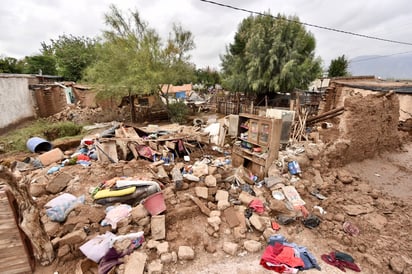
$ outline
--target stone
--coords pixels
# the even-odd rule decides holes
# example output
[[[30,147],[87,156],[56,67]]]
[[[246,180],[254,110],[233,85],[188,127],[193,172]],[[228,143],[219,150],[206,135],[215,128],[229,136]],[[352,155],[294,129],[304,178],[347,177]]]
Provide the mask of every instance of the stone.
[[[236,227],[236,226],[240,225],[240,221],[238,218],[238,216],[235,209],[232,207],[228,207],[230,208],[225,209],[223,213],[224,217],[230,228]]]
[[[47,183],[32,183],[30,186],[30,194],[34,197],[38,197],[42,196],[47,193],[46,189]]]
[[[161,261],[161,260],[158,259],[153,261],[148,265],[148,269],[147,273],[150,274],[162,274],[163,272],[163,265]]]
[[[152,249],[157,248],[157,247],[160,243],[161,242],[151,239],[147,242],[147,247],[148,249]]]
[[[45,223],[44,226],[46,233],[50,236],[55,237],[59,231],[60,227],[60,224],[57,222],[55,222],[49,221]]]
[[[170,263],[173,261],[173,257],[172,253],[164,253],[162,254],[161,254],[160,258],[161,262],[165,264]]]
[[[209,236],[213,236],[213,235],[215,232],[214,228],[210,226],[207,226],[206,229],[206,231]]]
[[[50,182],[46,187],[46,189],[49,193],[56,194],[60,192],[65,189],[72,178],[71,175],[68,174],[64,172],[63,172],[59,174],[54,178],[50,181]]]
[[[171,253],[172,255],[173,260],[172,260],[175,264],[177,262],[178,258],[177,253],[174,251]]]
[[[230,202],[226,200],[220,200],[222,201],[218,201],[217,205],[217,209],[220,210],[224,210],[230,207]]]
[[[163,243],[159,243],[156,248],[157,248],[157,254],[159,255],[169,252],[169,243],[167,242],[161,242]]]
[[[165,220],[165,215],[159,215],[157,216],[152,216],[151,221],[151,233],[152,239],[157,240],[161,240],[165,239],[166,235]]]
[[[128,256],[126,256],[124,271],[124,274],[143,274],[145,268],[147,257],[148,256],[144,253],[135,251]]]
[[[236,254],[238,250],[238,244],[231,242],[224,242],[223,247],[223,251],[228,254],[233,256],[236,255]]]
[[[238,242],[242,239],[245,239],[246,237],[246,229],[242,227],[235,227],[233,230],[233,235],[236,242]]]
[[[55,148],[42,154],[38,156],[38,161],[39,159],[43,166],[47,166],[53,163],[55,163],[63,159],[64,158],[64,154],[62,150],[59,148]]]
[[[178,251],[178,258],[181,260],[193,260],[195,256],[194,250],[191,247],[187,246],[179,246]]]
[[[150,213],[146,210],[142,204],[140,204],[137,206],[132,208],[131,215],[133,220],[136,222],[141,219],[147,217],[149,214]]]
[[[337,172],[337,177],[341,182],[345,184],[349,184],[353,182],[353,178],[349,171],[348,171],[344,169],[339,169]]]
[[[247,206],[249,205],[251,201],[252,201],[257,198],[253,196],[246,192],[242,191],[239,196],[239,199],[242,203],[243,204]]]
[[[321,176],[320,171],[315,169],[314,171],[315,175],[313,179],[313,181],[316,187],[318,187],[318,188],[322,186],[323,184],[323,180]]]
[[[389,264],[390,268],[395,272],[393,273],[399,274],[403,273],[404,270],[406,266],[406,262],[404,261],[402,257],[398,256],[395,256],[391,258]]]
[[[145,217],[139,220],[137,223],[139,226],[143,226],[148,225],[151,221],[151,220],[150,216],[146,216],[148,217]]]
[[[276,231],[274,230],[270,227],[269,227],[265,229],[263,233],[263,238],[264,236],[265,240],[267,240],[272,236],[276,234]]]
[[[226,191],[222,190],[218,190],[215,197],[216,201],[228,201],[229,195],[230,194]]]
[[[340,223],[344,222],[345,218],[345,215],[340,213],[336,213],[338,214],[333,215],[333,220],[337,221],[338,222],[342,222]]]
[[[244,242],[243,245],[246,250],[251,253],[255,253],[261,250],[262,248],[262,244],[260,242],[253,240],[248,240]]]
[[[285,179],[282,176],[278,175],[272,176],[274,175],[267,177],[266,176],[265,180],[264,180],[267,187],[270,188],[276,185],[277,184],[284,183]]]
[[[205,178],[205,182],[206,186],[211,187],[216,187],[217,183],[217,182],[216,178],[212,175],[207,175]]]
[[[219,229],[220,223],[221,225],[221,221],[220,217],[216,216],[212,217],[207,218],[207,221],[209,225],[213,227],[215,231],[218,231]]]
[[[207,199],[208,197],[208,188],[206,187],[195,187],[195,190],[196,196],[202,198]]]
[[[86,239],[87,235],[83,230],[78,230],[69,233],[62,237],[59,242],[59,246],[66,244],[72,245],[75,244],[83,242]]]
[[[57,253],[57,257],[60,258],[64,256],[70,252],[70,248],[69,245],[62,245],[64,246],[60,246]]]
[[[266,227],[264,223],[263,223],[261,219],[257,214],[253,213],[249,220],[253,227],[254,227],[259,231],[263,232],[264,231]]]
[[[351,216],[355,216],[369,213],[373,211],[373,207],[365,205],[361,205],[358,204],[354,205],[347,205],[343,206],[343,208],[347,214]]]
[[[220,217],[221,215],[221,211],[217,210],[214,210],[210,212],[210,217],[216,217],[214,216]]]
[[[209,166],[209,175],[213,175],[217,170],[217,167],[215,166]]]

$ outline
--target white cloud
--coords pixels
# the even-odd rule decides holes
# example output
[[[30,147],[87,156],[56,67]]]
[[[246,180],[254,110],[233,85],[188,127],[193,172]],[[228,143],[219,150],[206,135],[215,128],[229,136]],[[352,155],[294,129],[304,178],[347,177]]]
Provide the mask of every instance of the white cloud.
[[[220,62],[219,55],[225,53],[225,46],[231,42],[241,20],[250,14],[194,0],[120,0],[116,1],[104,0],[71,0],[3,0],[0,10],[0,54],[19,58],[39,52],[41,42],[56,38],[63,34],[83,35],[91,37],[99,35],[105,27],[103,17],[111,2],[115,2],[118,7],[125,10],[137,8],[143,19],[159,32],[162,37],[166,39],[173,22],[180,22],[185,29],[191,30],[195,37],[196,49],[191,53],[194,63],[199,67],[207,66],[218,67]],[[296,15],[304,22],[395,40],[410,42],[411,32],[412,2],[405,0],[382,0],[378,2],[371,0],[348,0],[343,2],[334,0],[254,0],[215,0],[226,4],[261,12],[270,10],[272,14]],[[397,45],[308,27],[307,29],[313,33],[317,41],[317,54],[323,59],[326,67],[330,60],[344,54],[350,58],[370,54],[390,54],[412,50],[412,46]]]

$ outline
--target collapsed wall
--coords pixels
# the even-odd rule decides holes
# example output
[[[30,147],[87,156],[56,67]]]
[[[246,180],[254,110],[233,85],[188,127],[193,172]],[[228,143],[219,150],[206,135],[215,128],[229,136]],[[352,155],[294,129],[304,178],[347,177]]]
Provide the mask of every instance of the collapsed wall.
[[[339,138],[327,149],[326,154],[330,166],[340,166],[355,161],[360,161],[375,156],[380,152],[398,147],[400,143],[397,129],[399,118],[399,100],[397,95],[391,93],[386,95],[382,94],[377,95],[373,94],[363,96],[359,94],[345,99],[344,103],[345,113],[340,117],[339,132]]]

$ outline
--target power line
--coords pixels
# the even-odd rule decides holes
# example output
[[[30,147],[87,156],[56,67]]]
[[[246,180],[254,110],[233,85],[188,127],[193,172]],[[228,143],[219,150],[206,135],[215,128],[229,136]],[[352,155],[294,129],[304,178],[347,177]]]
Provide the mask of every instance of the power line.
[[[377,56],[363,59],[351,61],[348,62],[353,63],[354,63],[366,61],[378,59],[392,56],[396,55],[400,55],[405,54],[412,53],[412,51],[409,51],[405,52],[401,52],[392,54],[384,55]]]
[[[207,0],[201,0],[199,1],[203,2],[224,7],[232,9],[249,13],[259,15],[265,16],[269,16],[275,19],[282,19],[287,21],[292,22],[298,23],[307,26],[317,28],[325,30],[337,32],[360,37],[370,39],[387,42],[405,45],[411,45],[412,47],[412,43],[393,40],[381,38],[378,37],[361,34],[348,31],[341,30],[333,28],[308,23],[286,18],[282,18],[276,17],[270,14],[265,14],[263,13],[236,7],[229,5],[216,2]]]

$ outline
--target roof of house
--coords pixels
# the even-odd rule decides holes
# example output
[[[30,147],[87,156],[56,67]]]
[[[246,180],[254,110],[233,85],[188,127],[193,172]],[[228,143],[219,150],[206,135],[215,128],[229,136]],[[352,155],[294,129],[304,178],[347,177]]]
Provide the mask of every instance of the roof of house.
[[[335,83],[336,84],[354,88],[369,90],[376,91],[382,91],[384,92],[392,90],[397,93],[412,94],[412,81],[390,81],[382,80],[375,78],[352,78],[348,77],[346,78],[341,78],[331,79],[331,83]]]
[[[182,92],[183,91],[187,93],[193,90],[193,85],[191,84],[186,84],[179,86],[177,86],[169,85],[169,90],[166,89],[168,89],[168,85],[167,84],[163,84],[162,87],[162,92],[164,93],[168,92],[169,94],[172,93]]]

